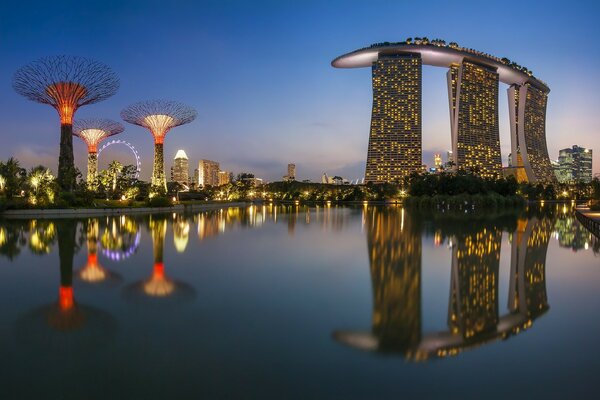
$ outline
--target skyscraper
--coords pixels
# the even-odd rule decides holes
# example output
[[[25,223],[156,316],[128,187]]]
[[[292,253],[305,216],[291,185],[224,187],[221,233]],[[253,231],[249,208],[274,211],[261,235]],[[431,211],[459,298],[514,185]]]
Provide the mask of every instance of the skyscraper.
[[[291,163],[287,165],[287,175],[283,176],[283,179],[286,181],[292,181],[296,180],[296,165]]]
[[[175,156],[173,165],[171,169],[171,181],[179,183],[188,186],[189,184],[189,165],[188,158],[184,150],[179,149]]]
[[[498,106],[498,87],[501,82],[509,85],[509,113],[511,120],[511,148],[514,159],[513,167],[531,183],[554,181],[545,138],[545,116],[549,87],[527,69],[505,58],[500,58],[443,40],[414,39],[410,38],[405,41],[377,43],[340,56],[332,61],[332,66],[339,68],[351,68],[372,67],[373,105],[365,181],[375,182],[394,182],[414,171],[420,171],[421,135],[421,64],[449,68],[447,76],[453,153],[449,168],[469,170],[485,177],[498,177],[502,171],[499,137]]]
[[[495,68],[485,65],[481,65],[464,59],[461,64],[452,64],[447,74],[450,105],[451,135],[454,161],[458,168],[475,172],[485,177],[496,177],[500,175],[502,166],[500,148],[498,113],[498,98],[499,76]]]
[[[592,179],[592,149],[590,149],[574,145],[573,147],[560,150],[558,164],[559,162],[558,175],[559,181],[566,183],[584,182],[589,183]]]
[[[421,102],[422,61],[419,54],[406,53],[385,55],[381,54],[372,66],[373,104],[365,177],[366,182],[382,183],[387,182],[401,182],[403,178],[414,172],[420,171],[422,163],[421,156],[422,143],[421,108]]]
[[[520,176],[524,177],[526,181],[552,183],[556,181],[552,166],[548,155],[545,128],[546,108],[549,89],[539,84],[524,83],[526,84],[512,84],[508,90],[509,110],[511,137],[511,143],[512,165]]]
[[[219,174],[220,168],[219,163],[215,161],[207,160],[204,159],[199,161],[198,174],[198,178],[197,182],[199,187],[212,186],[219,186]]]

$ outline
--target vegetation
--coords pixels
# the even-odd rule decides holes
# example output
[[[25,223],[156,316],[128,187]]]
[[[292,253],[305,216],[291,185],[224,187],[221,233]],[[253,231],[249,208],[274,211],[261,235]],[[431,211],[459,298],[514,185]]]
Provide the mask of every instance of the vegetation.
[[[600,203],[600,181],[597,177],[590,183],[579,183],[572,185],[519,184],[513,177],[496,179],[481,178],[475,172],[459,171],[455,173],[445,172],[437,174],[414,174],[400,184],[377,184],[369,183],[365,185],[327,184],[293,181],[275,182],[256,187],[251,173],[241,173],[229,184],[214,187],[208,186],[195,191],[184,191],[184,187],[174,182],[170,182],[166,192],[151,197],[150,183],[139,181],[136,177],[136,167],[114,161],[98,174],[97,190],[92,191],[80,173],[76,171],[77,182],[74,191],[69,192],[61,190],[50,170],[40,165],[26,171],[17,160],[12,158],[0,164],[0,209],[47,208],[143,206],[162,207],[173,205],[173,197],[178,201],[238,201],[261,200],[292,202],[326,202],[401,201],[425,209],[454,210],[467,210],[498,207],[511,207],[522,205],[526,201],[587,199],[592,201],[590,206],[597,207]]]

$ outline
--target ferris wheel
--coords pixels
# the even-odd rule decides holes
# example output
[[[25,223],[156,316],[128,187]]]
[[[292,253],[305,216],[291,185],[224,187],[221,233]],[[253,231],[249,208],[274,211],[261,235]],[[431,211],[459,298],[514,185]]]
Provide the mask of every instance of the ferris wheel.
[[[114,139],[107,142],[98,150],[98,158],[102,151],[108,147],[112,145],[123,145],[129,148],[133,154],[135,158],[136,162],[136,179],[140,179],[139,178],[141,170],[141,159],[137,151],[134,146],[130,143],[126,141],[118,139]]]

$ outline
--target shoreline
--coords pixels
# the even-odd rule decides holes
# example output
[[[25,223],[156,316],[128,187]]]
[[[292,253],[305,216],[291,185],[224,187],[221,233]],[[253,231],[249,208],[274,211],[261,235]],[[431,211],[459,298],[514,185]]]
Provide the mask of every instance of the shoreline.
[[[182,204],[166,207],[133,207],[111,208],[92,208],[70,209],[34,209],[12,210],[6,210],[0,213],[0,218],[11,219],[48,218],[54,219],[59,218],[96,217],[98,216],[113,215],[146,214],[197,211],[208,211],[222,208],[241,207],[252,203],[250,202],[232,202],[230,203],[187,204]]]

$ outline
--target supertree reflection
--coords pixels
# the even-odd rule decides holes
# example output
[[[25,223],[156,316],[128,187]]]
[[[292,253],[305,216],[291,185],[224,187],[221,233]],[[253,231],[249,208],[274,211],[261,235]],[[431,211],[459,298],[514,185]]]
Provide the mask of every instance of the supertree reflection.
[[[46,351],[53,349],[60,351],[66,347],[80,347],[88,351],[92,351],[97,348],[116,332],[116,322],[109,314],[96,308],[80,304],[75,299],[73,285],[73,257],[78,247],[76,241],[77,222],[73,220],[58,220],[54,223],[56,227],[60,265],[60,282],[57,302],[39,307],[17,320],[17,334],[18,340],[30,346],[40,346]]]
[[[105,268],[99,263],[97,251],[99,238],[99,221],[96,219],[87,220],[86,234],[87,254],[87,261],[85,266],[77,272],[77,277],[83,281],[92,284],[120,282],[121,278],[120,275]]]
[[[163,216],[154,216],[150,215],[148,222],[148,227],[153,243],[153,268],[151,277],[144,281],[132,284],[125,288],[125,294],[128,299],[135,300],[154,299],[161,300],[184,301],[191,300],[195,295],[194,289],[188,284],[170,279],[165,273],[164,256],[164,243],[167,230],[167,219]]]

